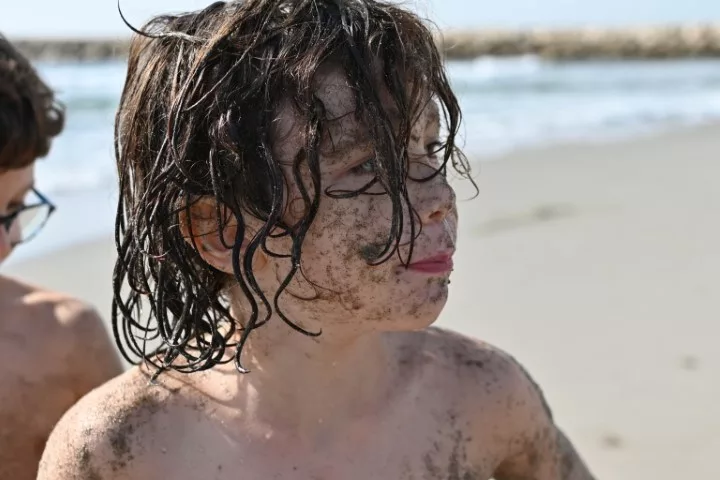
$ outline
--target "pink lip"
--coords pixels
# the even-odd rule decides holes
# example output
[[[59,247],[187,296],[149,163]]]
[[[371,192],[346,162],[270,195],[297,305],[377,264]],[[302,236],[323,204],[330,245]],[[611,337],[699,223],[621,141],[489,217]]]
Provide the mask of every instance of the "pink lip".
[[[447,273],[453,270],[453,260],[451,254],[441,254],[421,260],[421,261],[409,264],[407,268],[410,270],[425,273]]]

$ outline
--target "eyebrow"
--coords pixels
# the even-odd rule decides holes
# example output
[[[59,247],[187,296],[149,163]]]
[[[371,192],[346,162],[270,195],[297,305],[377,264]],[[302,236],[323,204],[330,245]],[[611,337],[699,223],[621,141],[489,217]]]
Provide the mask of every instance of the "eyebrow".
[[[440,114],[439,109],[435,103],[430,103],[427,108],[429,109],[426,117],[426,121],[424,127],[426,130],[429,126],[440,125]],[[414,141],[419,141],[419,136],[413,134],[411,137]]]

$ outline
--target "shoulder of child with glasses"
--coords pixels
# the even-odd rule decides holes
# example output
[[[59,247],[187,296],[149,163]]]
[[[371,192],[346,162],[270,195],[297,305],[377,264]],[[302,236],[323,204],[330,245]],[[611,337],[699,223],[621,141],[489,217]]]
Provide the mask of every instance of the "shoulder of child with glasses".
[[[122,371],[121,367],[99,315],[85,303],[69,296],[26,284],[11,278],[0,276],[0,478],[34,478],[45,443],[52,429],[61,417],[80,397]],[[61,106],[55,102],[52,92],[39,78],[31,65],[10,43],[0,36],[0,262],[37,235],[54,210],[52,203],[34,187],[34,161],[48,154],[51,140],[62,130],[64,113]]]
[[[12,370],[23,377],[23,383],[29,386],[34,377],[42,377],[45,383],[59,389],[48,393],[52,396],[64,390],[71,390],[75,400],[112,376],[120,373],[120,365],[100,316],[92,306],[71,296],[25,283],[19,280],[0,275],[0,348],[0,365],[12,364]],[[0,367],[0,377],[4,380],[9,377],[3,376],[4,367]],[[0,397],[6,385],[4,381],[0,388]]]

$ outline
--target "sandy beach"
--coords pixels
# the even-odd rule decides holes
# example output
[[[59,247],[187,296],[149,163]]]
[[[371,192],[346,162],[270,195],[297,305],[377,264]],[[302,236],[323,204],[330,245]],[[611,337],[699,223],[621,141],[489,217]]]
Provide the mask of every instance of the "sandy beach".
[[[575,443],[599,479],[635,480],[720,479],[720,347],[720,187],[720,126],[714,125],[607,144],[575,144],[514,153],[496,161],[478,163],[479,198],[465,202],[471,191],[459,185],[461,227],[450,301],[439,323],[502,347],[521,360],[543,388],[559,423]],[[87,299],[108,318],[114,248],[109,238],[12,265],[4,272]]]

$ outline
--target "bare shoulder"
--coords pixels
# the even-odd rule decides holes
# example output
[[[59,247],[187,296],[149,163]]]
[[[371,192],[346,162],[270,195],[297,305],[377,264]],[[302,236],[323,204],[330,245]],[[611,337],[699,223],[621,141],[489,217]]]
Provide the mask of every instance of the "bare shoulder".
[[[429,366],[432,370],[441,375],[456,380],[458,387],[476,391],[481,390],[484,395],[508,395],[527,388],[536,389],[538,388],[525,370],[515,358],[503,350],[483,341],[449,330],[435,327],[407,335],[404,348],[420,358],[431,359],[429,363],[425,360],[416,360]],[[464,390],[463,394],[472,393]]]
[[[531,415],[548,423],[552,422],[552,412],[541,389],[522,365],[510,354],[488,343],[448,330],[433,327],[417,334],[414,350],[431,355],[434,374],[449,379],[445,391],[455,399],[459,410],[476,412],[475,419],[487,428],[487,422],[494,422],[493,428],[513,434],[516,426],[511,424]]]
[[[100,317],[92,307],[78,299],[65,294],[48,290],[5,277],[0,277],[0,289],[3,293],[2,298],[2,308],[9,312],[8,318],[16,317],[23,317],[23,321],[31,328],[36,325],[38,332],[52,329],[48,333],[54,335],[65,332],[83,336],[93,336],[105,332]],[[32,319],[31,323],[25,320]]]
[[[412,341],[415,351],[430,355],[433,373],[447,379],[444,388],[447,404],[466,421],[477,450],[481,449],[492,458],[497,468],[492,477],[499,480],[512,479],[592,480],[592,476],[572,444],[555,423],[552,412],[541,389],[528,372],[513,356],[491,345],[448,330],[432,328],[417,334]]]
[[[465,396],[476,410],[491,412],[493,418],[505,420],[507,429],[511,431],[513,427],[510,423],[522,417],[521,412],[532,411],[532,415],[552,423],[552,412],[540,387],[517,359],[507,352],[486,342],[447,330],[433,328],[426,333],[435,344],[433,348],[442,353],[442,368],[456,372],[462,386]]]
[[[78,402],[61,419],[48,440],[39,468],[38,480],[100,479],[153,478],[148,476],[149,460],[142,452],[150,442],[163,441],[163,423],[180,401],[175,394],[180,387],[167,380],[154,385],[150,383],[150,376],[141,368],[135,367],[93,391]]]
[[[32,345],[42,352],[44,360],[51,359],[67,370],[68,374],[78,395],[83,395],[93,388],[121,373],[122,368],[109,334],[96,310],[85,302],[65,294],[47,290],[1,276],[0,281],[1,292],[0,307],[5,322],[12,323],[16,331]]]
[[[512,423],[521,417],[520,413],[531,410],[533,415],[552,421],[552,414],[539,387],[516,359],[505,351],[490,344],[450,330],[434,327],[425,330],[408,334],[402,342],[403,348],[412,357],[404,361],[423,371],[419,377],[430,383],[432,390],[442,392],[443,398],[438,400],[444,407],[467,416],[470,423],[480,430],[490,430],[507,435],[508,440],[514,435]]]

